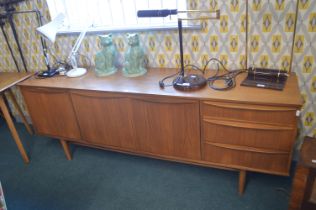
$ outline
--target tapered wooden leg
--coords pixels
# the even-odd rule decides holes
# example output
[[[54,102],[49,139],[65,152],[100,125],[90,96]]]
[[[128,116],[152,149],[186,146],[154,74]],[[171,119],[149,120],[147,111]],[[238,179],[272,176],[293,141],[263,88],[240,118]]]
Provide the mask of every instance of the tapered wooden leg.
[[[245,185],[246,181],[246,171],[244,170],[240,170],[239,175],[239,193],[241,196],[244,192]]]
[[[17,102],[15,97],[11,89],[8,89],[8,95],[12,102],[14,106],[18,112],[28,132],[28,133],[32,135],[33,133],[33,132],[24,115],[20,107]]]
[[[72,157],[69,147],[68,143],[64,140],[62,139],[60,139],[60,142],[62,146],[67,159],[70,160],[72,159]]]
[[[29,163],[29,159],[21,141],[18,134],[13,122],[10,115],[6,105],[4,101],[4,98],[2,93],[0,96],[0,106],[3,113],[5,119],[10,130],[14,140],[23,159],[25,163]]]

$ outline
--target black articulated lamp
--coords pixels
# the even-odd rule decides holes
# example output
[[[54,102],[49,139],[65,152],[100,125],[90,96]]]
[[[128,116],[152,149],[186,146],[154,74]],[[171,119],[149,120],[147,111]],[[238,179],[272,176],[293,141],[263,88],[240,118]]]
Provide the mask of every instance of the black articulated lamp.
[[[176,9],[163,9],[161,10],[142,10],[138,11],[137,16],[140,17],[166,17],[172,15],[176,15],[179,13],[208,13],[215,14],[215,17],[210,17],[188,18],[178,18],[178,31],[179,35],[180,57],[180,62],[181,68],[180,72],[176,77],[173,82],[173,87],[178,90],[185,91],[195,90],[199,89],[203,87],[207,84],[207,81],[203,75],[197,74],[188,74],[186,75],[184,70],[183,47],[183,41],[182,30],[183,32],[182,21],[185,20],[196,20],[215,19],[219,19],[220,17],[220,11],[218,10],[214,11],[204,10],[206,11],[198,10],[191,10],[179,11]]]

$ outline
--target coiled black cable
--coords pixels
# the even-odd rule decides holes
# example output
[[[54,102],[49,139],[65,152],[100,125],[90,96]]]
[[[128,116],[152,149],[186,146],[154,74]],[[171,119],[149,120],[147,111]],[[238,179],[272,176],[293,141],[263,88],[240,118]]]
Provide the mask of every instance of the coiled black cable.
[[[208,65],[213,61],[217,62],[217,68],[214,75],[207,78],[208,86],[213,89],[216,90],[222,91],[229,90],[235,87],[236,85],[236,76],[244,72],[247,72],[247,69],[229,70],[228,70],[220,60],[216,58],[210,58],[206,63],[202,69],[194,65],[189,64],[184,67],[185,69],[188,67],[192,67],[192,69],[200,71],[203,75],[205,75]],[[180,71],[176,73],[168,76],[159,81],[159,85],[162,89],[163,88],[167,86],[173,86],[173,81],[172,84],[165,85],[164,82],[165,80],[173,77],[177,75],[179,75]],[[214,84],[218,81],[222,81],[224,82],[224,86],[218,86]],[[224,74],[219,75],[220,69],[220,65],[225,72]]]
[[[204,67],[204,70],[205,72],[208,65],[211,61],[216,61],[217,63],[217,68],[215,73],[216,74],[212,76],[208,78],[207,77],[208,86],[213,89],[216,90],[222,91],[229,90],[235,87],[236,85],[236,78],[239,74],[247,71],[246,69],[230,70],[228,70],[220,60],[216,58],[210,58],[206,63]],[[214,84],[218,81],[224,81],[224,86],[217,86]],[[219,73],[220,69],[219,64],[225,72],[224,74],[219,75]]]

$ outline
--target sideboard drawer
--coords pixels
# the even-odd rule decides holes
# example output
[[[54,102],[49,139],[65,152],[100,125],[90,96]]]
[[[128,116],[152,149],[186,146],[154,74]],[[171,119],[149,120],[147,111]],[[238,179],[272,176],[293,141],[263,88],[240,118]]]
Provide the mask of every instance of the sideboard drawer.
[[[234,120],[234,119],[238,120],[243,119],[241,120],[249,121],[267,123],[289,125],[296,125],[296,109],[294,108],[283,107],[258,105],[242,104],[228,103],[208,101],[201,101],[201,113],[202,117],[209,116],[207,117],[212,117],[230,119]]]
[[[289,165],[289,154],[285,152],[272,150],[261,150],[256,148],[248,147],[235,146],[223,144],[209,143],[204,143],[204,149],[203,156],[204,160],[216,163],[222,164],[229,167],[238,168],[249,169],[249,170],[273,173],[283,175],[288,175]]]
[[[284,151],[291,151],[293,143],[293,136],[296,132],[296,127],[280,126],[270,125],[266,124],[254,123],[243,121],[231,121],[213,118],[203,118],[203,129],[204,141],[207,142],[220,143],[241,146],[246,146],[267,149],[272,149]]]

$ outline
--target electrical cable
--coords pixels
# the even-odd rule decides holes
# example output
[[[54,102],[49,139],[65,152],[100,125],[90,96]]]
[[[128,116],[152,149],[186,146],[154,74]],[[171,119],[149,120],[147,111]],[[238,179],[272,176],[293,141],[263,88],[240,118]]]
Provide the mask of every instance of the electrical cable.
[[[184,67],[185,69],[191,66],[193,70],[197,70],[201,72],[204,76],[205,74],[208,66],[212,61],[217,62],[217,68],[214,75],[208,78],[207,77],[208,86],[213,89],[215,90],[222,91],[229,90],[235,87],[236,85],[236,76],[240,74],[249,71],[246,69],[228,70],[225,66],[219,59],[215,58],[210,58],[205,64],[202,70],[201,68],[200,68],[195,65],[189,64]],[[180,71],[176,73],[168,76],[159,81],[159,85],[161,89],[162,88],[169,86],[173,86],[174,80],[172,84],[165,85],[164,81],[166,80],[176,76],[177,75],[179,75]],[[215,85],[216,81],[217,83],[218,81],[222,81],[224,82],[224,86],[219,86]],[[220,69],[220,65],[225,72],[224,74],[219,75]]]
[[[67,71],[71,69],[72,67],[67,60],[58,60],[55,55],[53,56],[52,56],[55,61],[53,65],[53,69],[57,69],[56,70],[60,75],[64,75],[59,73],[62,72],[58,69],[62,67],[63,70],[61,71]],[[79,56],[83,57],[88,61],[88,65],[87,69],[91,69],[92,65],[92,63],[89,57],[85,55],[81,54],[78,53]],[[35,78],[40,79],[44,79],[50,77],[52,76],[43,76],[45,77],[38,75],[42,72],[38,72],[35,74]]]
[[[232,89],[233,88],[236,86],[236,76],[240,74],[247,71],[246,69],[228,70],[220,60],[216,58],[210,58],[206,63],[204,67],[204,70],[205,72],[208,65],[211,61],[216,61],[217,63],[217,67],[215,75],[210,77],[207,79],[209,87],[215,90],[223,91]],[[218,81],[224,81],[224,87],[217,86],[214,84]],[[218,75],[220,69],[218,64],[220,64],[222,68],[226,73],[224,74]]]
[[[166,80],[170,78],[175,77],[175,76],[180,74],[181,70],[179,70],[179,71],[171,75],[164,77],[161,81],[160,79],[159,84],[160,88],[164,88],[166,87],[173,86],[173,85],[175,81],[172,82],[172,84],[167,84],[167,85],[163,82]],[[192,64],[189,64],[185,66],[184,67],[185,70],[187,67],[193,67],[194,70],[197,70],[204,74],[203,70],[198,67],[197,66]]]
[[[236,76],[245,71],[239,70],[235,70],[234,72],[230,72],[223,75],[215,76],[211,77],[207,79],[209,87],[215,90],[223,91],[225,90],[229,90],[235,87],[236,85],[236,79],[235,81]],[[218,81],[224,81],[224,87],[216,86],[214,83]]]
[[[204,66],[203,71],[205,73],[207,67],[211,61],[215,61],[220,64],[221,64],[222,68],[226,71],[229,71],[219,59],[215,58],[210,58],[206,63]]]
[[[197,70],[201,72],[203,75],[205,71],[202,69],[201,69],[195,65],[191,64],[189,64],[187,65],[183,68],[192,67],[193,67],[193,70]]]
[[[165,77],[161,80],[159,82],[160,89],[161,87],[162,89],[169,86],[173,86],[173,84],[167,84],[167,85],[163,82],[166,80],[180,74],[180,71],[177,72],[171,75]]]

